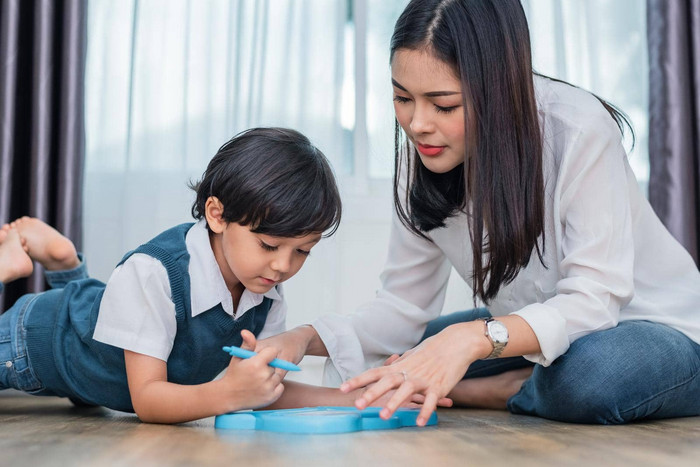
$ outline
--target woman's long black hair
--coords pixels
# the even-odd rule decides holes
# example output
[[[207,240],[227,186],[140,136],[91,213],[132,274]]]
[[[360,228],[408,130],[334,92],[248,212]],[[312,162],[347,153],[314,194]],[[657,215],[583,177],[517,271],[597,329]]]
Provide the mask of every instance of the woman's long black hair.
[[[391,42],[391,60],[399,49],[427,51],[450,66],[461,82],[465,115],[465,146],[467,150],[465,163],[446,173],[433,173],[420,162],[412,145],[404,139],[397,120],[395,136],[394,204],[401,222],[417,235],[428,239],[426,232],[445,225],[445,220],[463,211],[468,215],[473,256],[472,291],[486,303],[496,296],[501,287],[514,279],[522,267],[527,266],[534,250],[543,266],[545,223],[544,180],[542,154],[542,136],[535,97],[529,31],[525,15],[519,0],[413,0],[407,5],[396,24]],[[622,130],[623,122],[630,126],[627,118],[611,105],[599,99]],[[405,164],[407,171],[405,199],[401,199],[400,177]]]

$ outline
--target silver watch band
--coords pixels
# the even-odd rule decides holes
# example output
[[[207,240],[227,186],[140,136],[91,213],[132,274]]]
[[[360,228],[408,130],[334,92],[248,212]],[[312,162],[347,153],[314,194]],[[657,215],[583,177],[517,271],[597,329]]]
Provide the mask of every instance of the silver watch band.
[[[507,342],[499,342],[494,340],[490,335],[488,326],[489,322],[495,321],[492,317],[490,318],[484,318],[484,334],[490,341],[493,347],[492,351],[485,359],[485,360],[498,358],[503,351],[506,346]]]

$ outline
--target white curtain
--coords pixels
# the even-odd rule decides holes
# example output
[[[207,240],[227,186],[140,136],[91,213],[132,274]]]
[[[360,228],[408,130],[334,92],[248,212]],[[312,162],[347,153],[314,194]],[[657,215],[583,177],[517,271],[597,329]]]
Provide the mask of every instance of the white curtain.
[[[646,0],[521,0],[528,19],[532,45],[534,67],[540,73],[570,82],[593,92],[617,106],[629,115],[636,131],[637,139],[634,151],[630,155],[630,161],[644,190],[648,180],[648,151],[647,138],[648,116],[648,63],[646,45]],[[368,0],[368,39],[367,58],[368,64],[367,103],[368,109],[367,124],[369,137],[370,175],[377,177],[390,177],[393,166],[393,111],[389,97],[392,91],[389,76],[388,52],[393,26],[408,0]]]
[[[88,142],[85,181],[85,252],[92,275],[105,281],[122,254],[169,226],[190,220],[189,210],[194,195],[185,187],[188,180],[198,178],[218,147],[239,131],[256,125],[293,127],[305,133],[331,159],[343,190],[344,216],[339,233],[317,246],[307,264],[285,289],[290,306],[289,325],[296,325],[329,311],[348,313],[374,295],[387,250],[392,203],[390,178],[393,158],[393,115],[388,54],[392,27],[408,0],[91,0],[89,6],[86,113]],[[538,71],[579,85],[618,105],[631,116],[638,132],[637,150],[630,158],[641,180],[646,180],[646,97],[645,0],[523,0],[531,30],[535,65]],[[453,311],[470,305],[468,286],[453,276],[449,286],[445,311]]]
[[[193,194],[186,187],[188,180],[199,178],[217,149],[237,132],[255,126],[286,126],[302,131],[333,161],[337,172],[349,150],[346,143],[348,130],[341,126],[341,117],[348,104],[342,101],[347,7],[344,1],[308,0],[204,0],[92,0],[89,5],[89,28],[87,70],[87,142],[85,218],[86,251],[92,274],[105,280],[122,254],[169,226],[188,221]]]

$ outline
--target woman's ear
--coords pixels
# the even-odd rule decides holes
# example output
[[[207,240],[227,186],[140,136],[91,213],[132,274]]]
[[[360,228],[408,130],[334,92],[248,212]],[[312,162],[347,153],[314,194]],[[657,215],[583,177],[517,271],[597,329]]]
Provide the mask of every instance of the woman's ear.
[[[225,229],[227,224],[223,217],[224,207],[218,198],[210,195],[205,204],[205,216],[210,230],[215,233],[218,234],[222,233]]]

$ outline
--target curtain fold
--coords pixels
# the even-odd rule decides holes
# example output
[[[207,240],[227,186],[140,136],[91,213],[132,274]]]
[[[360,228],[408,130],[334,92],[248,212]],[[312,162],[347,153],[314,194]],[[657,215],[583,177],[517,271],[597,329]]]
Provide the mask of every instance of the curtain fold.
[[[82,242],[82,178],[85,148],[84,123],[84,85],[86,41],[87,0],[2,0],[0,10],[0,90],[2,97],[0,104],[0,223],[5,223],[23,215],[39,217],[71,238],[79,249]],[[42,269],[37,267],[29,280],[16,282],[7,286],[0,308],[4,309],[19,296],[29,291],[44,290]]]
[[[650,105],[649,146],[650,166],[649,199],[658,216],[674,236],[691,254],[698,265],[700,258],[700,67],[700,0],[647,0],[648,43],[650,70]]]

